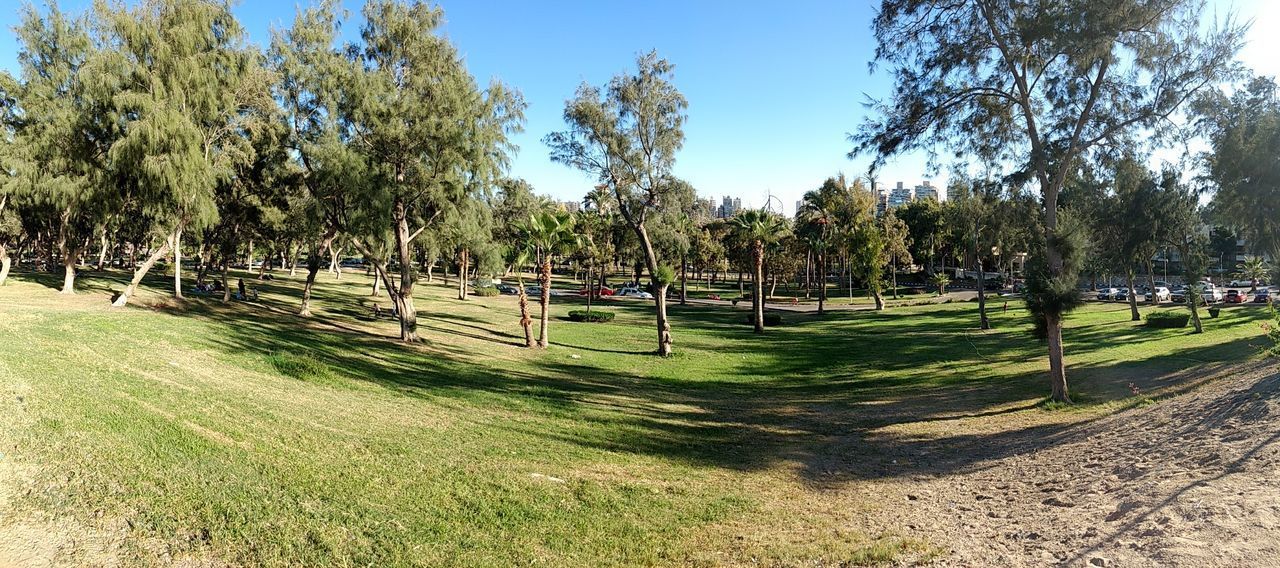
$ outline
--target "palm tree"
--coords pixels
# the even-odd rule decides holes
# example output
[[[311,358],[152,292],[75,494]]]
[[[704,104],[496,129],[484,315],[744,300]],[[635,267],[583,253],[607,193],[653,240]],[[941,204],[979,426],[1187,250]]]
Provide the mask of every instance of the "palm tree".
[[[529,245],[535,252],[539,261],[539,282],[541,286],[541,296],[540,327],[538,345],[543,349],[547,348],[549,340],[548,334],[551,272],[553,256],[564,253],[576,247],[579,241],[578,236],[574,230],[574,217],[568,213],[542,211],[531,216],[525,231]]]
[[[783,218],[764,209],[743,211],[733,218],[732,223],[734,230],[744,242],[749,242],[752,248],[753,268],[753,293],[752,302],[755,333],[764,333],[763,308],[764,304],[763,291],[763,268],[765,247],[776,242],[789,232],[788,222]]]
[[[1266,279],[1270,272],[1270,268],[1262,257],[1252,257],[1236,267],[1240,270],[1240,275],[1245,278],[1251,280],[1252,287],[1250,293],[1256,292],[1258,283]]]

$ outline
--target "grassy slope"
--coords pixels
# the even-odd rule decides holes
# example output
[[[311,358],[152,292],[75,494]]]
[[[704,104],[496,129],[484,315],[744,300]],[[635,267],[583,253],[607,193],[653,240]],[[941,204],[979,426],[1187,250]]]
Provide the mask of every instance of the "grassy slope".
[[[411,349],[388,342],[396,322],[368,320],[367,280],[350,275],[335,283],[323,275],[317,295],[319,317],[307,324],[291,315],[297,284],[284,279],[262,286],[264,307],[195,300],[173,307],[156,291],[142,297],[156,309],[108,309],[105,278],[85,278],[77,298],[58,297],[48,283],[22,277],[0,290],[0,392],[0,440],[16,460],[42,468],[25,507],[83,518],[127,519],[137,562],[191,554],[253,565],[609,565],[746,562],[756,554],[781,563],[812,559],[867,561],[890,557],[915,543],[834,524],[813,481],[850,453],[869,463],[913,443],[892,426],[1029,408],[1045,393],[1042,352],[1016,306],[994,314],[995,332],[976,332],[973,303],[813,318],[788,315],[788,325],[757,338],[734,311],[672,307],[678,355],[665,361],[651,357],[655,333],[643,303],[613,302],[619,318],[606,326],[553,321],[550,352],[520,350],[513,298],[455,300],[451,288],[424,286],[419,294],[425,346]],[[1227,310],[1202,336],[1133,326],[1124,306],[1095,306],[1070,318],[1066,337],[1074,387],[1087,402],[1123,400],[1132,382],[1145,392],[1169,386],[1201,363],[1247,357],[1254,353],[1261,310]],[[854,481],[893,481],[880,468],[841,464]],[[1030,419],[1062,414],[1029,409]],[[556,317],[576,305],[554,304]],[[947,468],[977,467],[977,458]]]

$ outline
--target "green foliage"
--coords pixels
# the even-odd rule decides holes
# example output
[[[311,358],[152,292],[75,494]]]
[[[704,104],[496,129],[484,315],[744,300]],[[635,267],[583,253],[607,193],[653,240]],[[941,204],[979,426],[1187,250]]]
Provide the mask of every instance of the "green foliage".
[[[677,273],[674,267],[664,264],[659,266],[653,274],[653,278],[661,285],[669,285],[674,284],[677,280]]]
[[[474,295],[481,297],[492,297],[500,295],[499,291],[496,287],[490,286],[483,286],[474,289]]]
[[[938,290],[939,294],[944,294],[947,286],[951,283],[951,279],[943,272],[937,272],[928,279],[931,285]]]
[[[615,317],[614,312],[595,309],[588,312],[587,310],[572,310],[568,312],[568,317],[571,321],[578,322],[604,323],[612,321]]]
[[[1191,316],[1188,312],[1167,310],[1149,312],[1145,318],[1146,326],[1153,328],[1182,328],[1186,326],[1189,321]]]
[[[1266,350],[1266,354],[1271,357],[1280,357],[1280,309],[1278,309],[1273,301],[1268,307],[1271,321],[1262,324],[1262,328],[1268,339],[1272,342],[1272,346]]]
[[[1058,229],[1049,236],[1050,242],[1048,247],[1043,246],[1037,247],[1027,263],[1027,287],[1025,296],[1028,310],[1034,322],[1034,336],[1043,339],[1047,335],[1047,317],[1059,318],[1082,304],[1084,300],[1078,287],[1080,271],[1088,254],[1089,242],[1085,224],[1069,211],[1060,211]],[[1052,269],[1046,256],[1046,250],[1056,251],[1059,257],[1057,270]]]

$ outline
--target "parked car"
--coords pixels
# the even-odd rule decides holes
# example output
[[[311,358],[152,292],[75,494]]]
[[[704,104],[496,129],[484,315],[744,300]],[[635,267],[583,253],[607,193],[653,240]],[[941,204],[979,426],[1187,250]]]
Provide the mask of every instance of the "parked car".
[[[525,288],[526,295],[536,297],[540,297],[542,292],[542,287],[539,285],[530,285]]]
[[[1265,288],[1260,288],[1256,293],[1253,302],[1258,303],[1271,303],[1271,294],[1269,289]]]
[[[1236,289],[1232,289],[1227,291],[1224,297],[1224,302],[1233,304],[1244,303],[1245,293]]]
[[[1097,293],[1097,299],[1103,301],[1114,299],[1116,295],[1122,291],[1118,288],[1101,288]]]
[[[340,263],[340,267],[345,268],[364,268],[364,263],[363,259],[351,258],[345,258]]]
[[[519,287],[508,284],[498,284],[496,287],[501,294],[506,295],[519,295]]]
[[[1153,298],[1153,294],[1156,301],[1158,302],[1169,301],[1171,294],[1170,290],[1166,287],[1162,286],[1158,286],[1154,292],[1148,292],[1145,296],[1146,301],[1150,302]]]
[[[1116,301],[1123,302],[1127,302],[1129,298],[1129,290],[1126,288],[1121,288],[1111,297]]]
[[[612,296],[615,295],[615,290],[606,286],[596,286],[596,295],[602,297]],[[584,296],[588,294],[588,289],[584,287],[578,291],[578,294]]]
[[[1171,291],[1170,296],[1170,301],[1177,303],[1185,303],[1187,296],[1188,292],[1189,292],[1187,288],[1184,287]]]
[[[635,288],[622,288],[615,293],[616,296],[625,297],[632,297],[644,299],[653,299],[654,297],[651,293]]]
[[[1222,289],[1210,284],[1206,283],[1202,292],[1202,296],[1205,302],[1208,304],[1218,303],[1224,301],[1224,293]]]

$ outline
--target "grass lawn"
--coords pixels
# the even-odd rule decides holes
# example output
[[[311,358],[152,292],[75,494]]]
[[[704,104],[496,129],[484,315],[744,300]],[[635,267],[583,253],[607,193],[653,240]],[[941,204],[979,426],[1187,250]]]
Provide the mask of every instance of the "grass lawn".
[[[1182,387],[1191,372],[1219,362],[1252,358],[1261,344],[1261,308],[1233,307],[1206,322],[1206,334],[1151,329],[1129,322],[1127,305],[1091,305],[1068,318],[1065,336],[1073,394],[1086,403],[1061,412],[1038,405],[1048,391],[1044,346],[1034,340],[1021,304],[994,305],[992,332],[976,330],[976,303],[963,303],[817,315],[785,314],[784,325],[754,336],[739,310],[671,306],[677,355],[665,360],[650,355],[657,341],[648,303],[620,299],[596,304],[619,315],[609,324],[570,323],[563,318],[580,300],[554,298],[550,351],[524,351],[514,297],[457,299],[454,288],[424,284],[417,295],[423,345],[396,344],[396,321],[370,319],[369,280],[360,275],[320,276],[311,321],[293,316],[301,284],[280,272],[276,281],[258,282],[261,304],[225,304],[209,299],[168,300],[159,274],[138,297],[140,307],[112,309],[107,299],[125,275],[84,273],[74,298],[55,294],[61,276],[18,274],[0,292],[0,458],[23,471],[21,497],[0,502],[0,525],[12,518],[70,518],[90,530],[120,535],[123,564],[164,564],[183,559],[240,565],[510,566],[521,565],[586,566],[871,563],[946,554],[925,542],[874,522],[878,508],[897,506],[874,493],[903,479],[982,467],[982,461],[1021,450],[992,421],[1015,419],[1019,434],[1052,431]],[[949,458],[928,461],[907,459],[913,451],[946,446]]]

